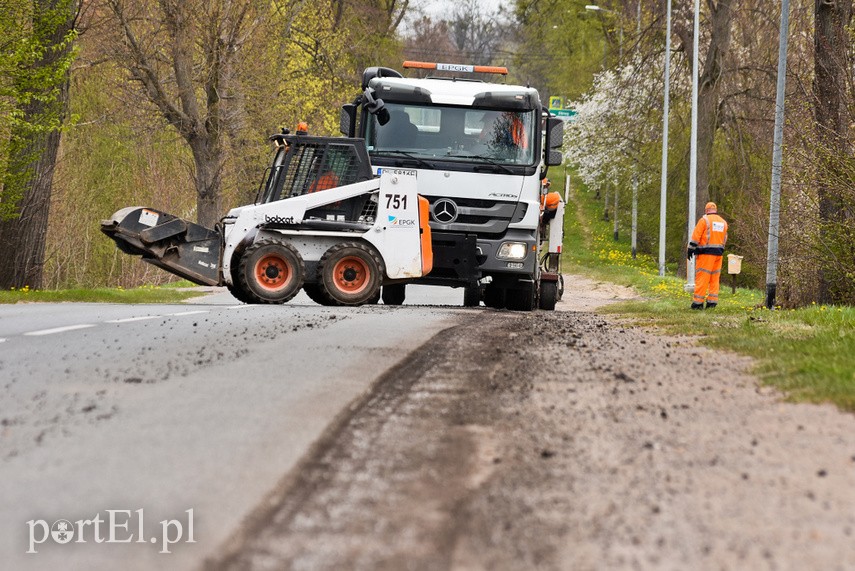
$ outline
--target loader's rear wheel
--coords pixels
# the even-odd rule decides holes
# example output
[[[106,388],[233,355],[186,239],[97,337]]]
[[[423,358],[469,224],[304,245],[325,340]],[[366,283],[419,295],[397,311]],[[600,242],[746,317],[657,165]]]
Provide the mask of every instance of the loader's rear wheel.
[[[357,242],[345,242],[332,246],[321,258],[318,266],[322,284],[327,295],[341,305],[360,305],[373,302],[379,291],[384,271],[382,260],[374,250],[365,244]]]
[[[305,268],[302,258],[293,246],[285,242],[270,239],[260,241],[248,247],[241,257],[238,274],[238,283],[253,303],[283,303],[293,298],[299,291],[303,284]]]
[[[402,305],[406,297],[406,284],[391,284],[382,287],[382,299],[385,305]]]

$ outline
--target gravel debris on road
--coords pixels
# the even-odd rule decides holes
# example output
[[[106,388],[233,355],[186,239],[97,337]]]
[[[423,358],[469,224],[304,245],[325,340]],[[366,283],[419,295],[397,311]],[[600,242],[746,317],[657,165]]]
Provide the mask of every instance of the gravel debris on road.
[[[855,569],[855,418],[828,406],[789,404],[746,372],[751,364],[748,359],[699,347],[693,339],[662,336],[584,310],[605,300],[629,297],[624,289],[606,285],[583,301],[561,303],[567,311],[524,313],[485,310],[479,318],[440,334],[388,373],[331,430],[220,554],[206,562],[208,569]],[[564,296],[573,296],[573,279]]]

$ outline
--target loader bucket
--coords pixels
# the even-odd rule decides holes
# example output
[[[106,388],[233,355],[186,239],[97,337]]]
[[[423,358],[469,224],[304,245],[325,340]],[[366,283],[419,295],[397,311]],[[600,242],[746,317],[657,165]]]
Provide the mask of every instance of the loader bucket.
[[[221,270],[222,236],[219,232],[154,209],[139,207],[128,207],[118,211],[110,218],[101,222],[101,231],[116,242],[119,249],[128,254],[141,256],[143,260],[190,281],[202,285],[222,285]]]

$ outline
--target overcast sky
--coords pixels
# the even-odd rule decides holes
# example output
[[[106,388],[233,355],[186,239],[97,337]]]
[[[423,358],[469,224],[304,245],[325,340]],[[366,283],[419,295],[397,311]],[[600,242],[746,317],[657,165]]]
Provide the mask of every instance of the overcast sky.
[[[408,19],[416,17],[422,13],[434,18],[440,19],[445,16],[449,16],[458,2],[451,0],[411,0],[409,7]],[[484,12],[497,12],[500,6],[505,6],[510,7],[511,3],[506,0],[479,0],[478,4],[483,8]],[[406,31],[407,27],[405,21],[402,31]]]

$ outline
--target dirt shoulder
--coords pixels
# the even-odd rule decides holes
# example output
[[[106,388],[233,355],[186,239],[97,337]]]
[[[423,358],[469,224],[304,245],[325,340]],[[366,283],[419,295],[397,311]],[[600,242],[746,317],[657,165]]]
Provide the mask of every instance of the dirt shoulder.
[[[384,378],[367,398],[330,432],[304,464],[208,569],[855,569],[855,418],[827,406],[789,405],[746,373],[747,359],[701,349],[688,340],[658,336],[582,310],[582,295],[567,287],[567,311],[524,313],[483,310],[472,321],[440,334]],[[585,304],[632,293],[603,286]]]

